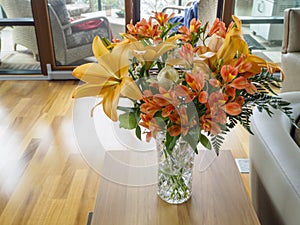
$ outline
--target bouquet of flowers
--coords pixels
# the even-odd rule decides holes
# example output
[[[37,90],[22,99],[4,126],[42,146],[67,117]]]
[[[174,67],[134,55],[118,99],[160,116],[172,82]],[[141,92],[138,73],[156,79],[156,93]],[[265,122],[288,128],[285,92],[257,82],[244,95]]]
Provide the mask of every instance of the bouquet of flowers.
[[[80,65],[73,71],[73,75],[86,83],[77,88],[72,95],[76,98],[90,96],[97,96],[101,100],[96,106],[101,105],[106,115],[113,121],[120,121],[120,127],[127,129],[134,129],[138,139],[144,133],[148,141],[162,131],[165,133],[165,145],[167,152],[171,153],[179,137],[187,141],[197,154],[197,145],[200,143],[208,149],[214,149],[218,152],[225,134],[239,122],[243,126],[251,133],[250,123],[253,107],[257,106],[260,110],[266,110],[271,117],[271,108],[282,110],[292,121],[290,104],[280,98],[274,90],[280,88],[281,79],[273,75],[275,71],[283,73],[279,66],[252,54],[243,38],[241,21],[233,15],[233,22],[226,28],[224,23],[217,18],[212,25],[195,19],[191,20],[189,27],[181,26],[175,31],[176,24],[167,23],[172,16],[161,12],[157,12],[147,20],[143,19],[135,24],[127,24],[128,33],[122,35],[123,39],[112,42],[95,37],[92,47],[94,55],[98,62]],[[120,98],[131,99],[131,106],[122,106],[118,105]],[[119,116],[117,110],[122,112]]]

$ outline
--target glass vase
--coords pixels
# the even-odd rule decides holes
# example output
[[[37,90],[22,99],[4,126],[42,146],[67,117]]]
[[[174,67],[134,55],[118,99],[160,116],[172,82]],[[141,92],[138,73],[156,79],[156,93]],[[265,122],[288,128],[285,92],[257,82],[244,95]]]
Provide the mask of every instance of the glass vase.
[[[161,132],[156,135],[156,144],[158,155],[158,186],[157,193],[160,198],[165,201],[172,204],[180,204],[185,202],[191,197],[192,191],[192,180],[193,168],[195,152],[187,142],[180,137],[176,142],[176,143],[171,154],[166,151],[165,140],[165,134]]]

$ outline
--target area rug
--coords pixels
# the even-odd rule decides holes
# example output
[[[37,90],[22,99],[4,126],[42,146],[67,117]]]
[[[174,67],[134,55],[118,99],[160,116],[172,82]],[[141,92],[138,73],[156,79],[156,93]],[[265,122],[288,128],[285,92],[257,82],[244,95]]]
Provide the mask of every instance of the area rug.
[[[244,34],[243,36],[248,45],[250,49],[255,50],[265,50],[266,48],[256,40],[249,34]]]

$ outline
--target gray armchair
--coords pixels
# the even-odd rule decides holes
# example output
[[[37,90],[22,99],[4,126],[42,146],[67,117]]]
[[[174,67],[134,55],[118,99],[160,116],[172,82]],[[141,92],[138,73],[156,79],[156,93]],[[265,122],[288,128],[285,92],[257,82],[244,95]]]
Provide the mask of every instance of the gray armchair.
[[[64,0],[49,0],[48,2],[49,14],[51,25],[55,56],[57,62],[63,65],[68,65],[82,59],[93,55],[92,50],[92,42],[95,36],[105,37],[111,40],[111,31],[109,22],[106,17],[101,16],[97,17],[85,18],[72,21],[67,10],[66,5]]]

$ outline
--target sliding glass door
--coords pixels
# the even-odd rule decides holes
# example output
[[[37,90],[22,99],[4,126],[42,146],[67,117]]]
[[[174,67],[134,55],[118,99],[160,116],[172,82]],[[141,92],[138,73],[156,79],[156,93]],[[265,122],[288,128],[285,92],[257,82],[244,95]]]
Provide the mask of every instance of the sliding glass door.
[[[119,33],[125,32],[125,0],[21,0],[0,0],[0,24],[1,44],[0,73],[7,74],[40,74],[47,75],[51,72],[56,71],[69,71],[69,75],[75,66],[86,62],[95,61],[91,47],[94,36],[98,35],[109,39],[118,38]]]

